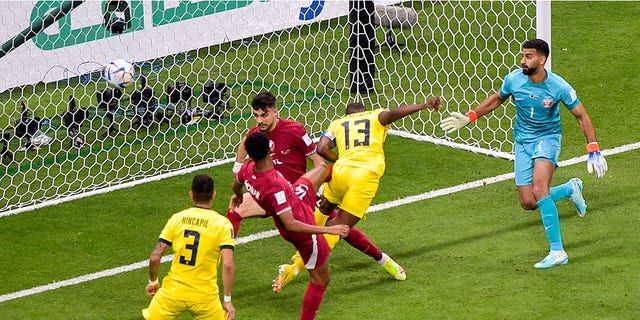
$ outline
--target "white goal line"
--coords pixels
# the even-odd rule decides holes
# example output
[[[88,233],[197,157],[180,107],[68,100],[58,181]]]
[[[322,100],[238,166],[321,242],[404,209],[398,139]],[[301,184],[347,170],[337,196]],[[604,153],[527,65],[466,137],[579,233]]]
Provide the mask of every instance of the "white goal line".
[[[0,295],[0,303],[36,294],[82,283],[135,270],[148,267],[148,260],[146,260],[81,276],[11,293]],[[514,172],[461,184],[454,186],[407,197],[371,206],[366,212],[369,213],[380,211],[414,202],[421,201],[466,190],[504,181],[514,178]],[[235,244],[243,244],[279,235],[277,230],[269,230],[238,238]],[[630,151],[640,149],[640,142],[601,151],[605,155],[612,155]],[[582,156],[562,161],[558,164],[562,167],[580,163],[587,161],[587,155]],[[162,258],[161,262],[168,262],[173,260],[174,255],[167,255]]]

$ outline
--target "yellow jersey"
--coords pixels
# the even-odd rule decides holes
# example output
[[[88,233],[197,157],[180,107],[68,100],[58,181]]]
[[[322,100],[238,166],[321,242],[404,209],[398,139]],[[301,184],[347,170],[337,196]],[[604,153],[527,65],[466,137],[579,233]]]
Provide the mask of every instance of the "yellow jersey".
[[[214,299],[218,299],[219,291],[217,283],[217,272],[220,261],[220,250],[224,248],[234,249],[235,241],[233,237],[233,227],[227,218],[212,210],[193,207],[175,214],[170,218],[161,233],[159,240],[173,247],[174,257],[169,273],[163,280],[162,287],[164,293],[176,300],[199,302],[205,302]]]
[[[354,113],[332,121],[330,125],[323,135],[331,139],[335,147],[337,147],[339,157],[334,166],[344,165],[364,168],[376,172],[379,176],[383,175],[385,168],[385,156],[383,147],[390,125],[382,125],[378,118],[379,114],[386,109],[379,108],[374,110]]]

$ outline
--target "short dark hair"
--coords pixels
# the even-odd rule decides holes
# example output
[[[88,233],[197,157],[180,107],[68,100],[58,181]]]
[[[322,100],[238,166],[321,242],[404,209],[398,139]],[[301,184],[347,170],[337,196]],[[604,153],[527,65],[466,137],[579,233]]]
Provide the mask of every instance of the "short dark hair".
[[[266,157],[269,152],[269,138],[265,133],[261,132],[254,132],[245,140],[244,145],[249,157],[255,160],[262,160]]]
[[[359,102],[354,102],[356,103],[349,103],[351,104],[347,105],[346,112],[347,115],[350,114],[358,112],[361,112],[365,110],[365,108],[364,104]]]
[[[267,91],[264,91],[255,96],[252,101],[252,106],[253,110],[258,110],[267,111],[266,109],[271,107],[275,107],[275,103],[276,99],[274,95]]]
[[[543,55],[548,58],[550,51],[549,46],[546,41],[545,41],[541,39],[535,39],[527,41],[523,44],[523,48],[530,49],[534,49],[539,53]]]
[[[191,190],[193,195],[194,201],[199,202],[206,202],[211,201],[213,195],[214,189],[214,182],[213,178],[206,174],[198,174],[193,178],[192,183]]]

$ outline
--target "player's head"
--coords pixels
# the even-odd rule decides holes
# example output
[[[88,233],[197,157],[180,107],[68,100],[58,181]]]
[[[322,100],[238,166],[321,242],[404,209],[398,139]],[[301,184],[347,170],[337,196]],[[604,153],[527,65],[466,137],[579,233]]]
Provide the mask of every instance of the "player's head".
[[[264,132],[268,132],[272,131],[275,127],[277,123],[278,119],[278,111],[275,105],[276,98],[269,91],[264,91],[254,97],[252,102],[253,116],[259,129]]]
[[[213,177],[212,179],[209,175],[203,174],[199,174],[194,177],[192,181],[191,192],[191,196],[194,202],[210,202],[213,198],[215,194]]]
[[[361,112],[365,111],[365,107],[362,103],[358,102],[354,103],[352,103],[348,105],[347,104],[346,113],[347,115],[359,112]]]
[[[270,142],[268,137],[265,133],[261,132],[254,132],[245,140],[244,145],[249,157],[256,161],[262,160],[266,158],[270,151]]]
[[[523,55],[521,62],[524,75],[529,75],[534,74],[541,68],[543,69],[546,62],[548,58],[550,52],[548,44],[544,40],[540,39],[526,41],[523,45],[522,53]]]

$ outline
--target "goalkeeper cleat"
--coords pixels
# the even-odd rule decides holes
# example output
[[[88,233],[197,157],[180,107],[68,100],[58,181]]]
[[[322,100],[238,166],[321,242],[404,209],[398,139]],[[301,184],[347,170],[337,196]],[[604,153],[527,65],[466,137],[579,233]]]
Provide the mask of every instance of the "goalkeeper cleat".
[[[553,267],[561,265],[566,265],[568,262],[568,257],[567,253],[563,250],[551,250],[545,258],[534,265],[534,267],[540,269],[544,269]]]
[[[382,265],[383,269],[390,274],[397,280],[406,280],[406,274],[404,268],[397,263],[392,259],[386,255],[387,259]]]
[[[583,217],[586,215],[587,211],[586,212],[587,207],[586,202],[583,197],[582,193],[583,187],[583,183],[581,179],[577,178],[573,178],[569,180],[574,190],[570,198],[573,203],[574,203],[578,216]]]
[[[293,264],[284,264],[279,266],[278,276],[273,280],[272,288],[275,294],[279,294],[284,286],[286,286],[298,273],[298,271]]]

